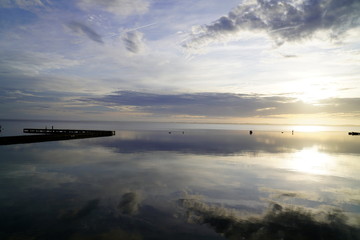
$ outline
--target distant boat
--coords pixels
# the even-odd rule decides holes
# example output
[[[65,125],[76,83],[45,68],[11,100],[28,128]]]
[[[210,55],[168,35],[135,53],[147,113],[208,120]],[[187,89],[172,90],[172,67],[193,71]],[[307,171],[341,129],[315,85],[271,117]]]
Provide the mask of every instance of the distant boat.
[[[358,132],[350,132],[347,134],[352,135],[360,135],[360,133]]]

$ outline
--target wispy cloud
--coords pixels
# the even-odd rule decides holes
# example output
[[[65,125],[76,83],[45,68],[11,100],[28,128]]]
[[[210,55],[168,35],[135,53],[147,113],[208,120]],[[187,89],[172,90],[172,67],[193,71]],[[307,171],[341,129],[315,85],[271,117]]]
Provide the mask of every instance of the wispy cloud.
[[[102,37],[96,32],[91,28],[82,23],[74,21],[72,21],[67,24],[67,26],[74,32],[83,35],[94,41],[98,43],[103,43]]]
[[[11,8],[17,7],[20,8],[26,9],[35,7],[41,7],[45,6],[44,1],[42,0],[34,0],[30,1],[24,0],[3,0],[1,1],[0,2],[0,7]],[[46,3],[48,3],[47,0]]]
[[[31,74],[32,75],[40,73],[38,72],[48,71],[70,67],[76,66],[80,62],[76,60],[67,59],[63,56],[59,54],[53,53],[46,53],[29,51],[11,50],[4,50],[0,52],[2,58],[0,61],[0,74],[4,80],[3,84],[5,83],[4,74],[8,73],[9,74],[19,75],[20,74],[28,75],[29,78]]]
[[[183,46],[187,48],[194,48],[203,46],[213,42],[230,40],[240,36],[242,32],[247,31],[265,32],[269,36],[279,45],[289,41],[296,41],[311,37],[316,33],[324,30],[328,32],[330,38],[335,38],[340,36],[348,30],[359,26],[360,22],[360,1],[356,0],[304,0],[300,1],[296,0],[248,0],[239,5],[225,16],[223,16],[211,24],[200,26],[194,29],[189,40]]]
[[[79,3],[80,8],[84,10],[98,9],[112,13],[122,17],[127,16],[134,14],[143,14],[148,11],[149,5],[149,1],[145,0],[80,0]]]
[[[125,32],[128,32],[135,31],[141,29],[151,27],[157,24],[158,23],[150,23],[152,24],[148,24],[141,26],[130,29]]]
[[[139,53],[144,48],[143,37],[143,33],[142,33],[138,31],[130,31],[125,33],[122,39],[124,43],[127,50],[133,53]]]

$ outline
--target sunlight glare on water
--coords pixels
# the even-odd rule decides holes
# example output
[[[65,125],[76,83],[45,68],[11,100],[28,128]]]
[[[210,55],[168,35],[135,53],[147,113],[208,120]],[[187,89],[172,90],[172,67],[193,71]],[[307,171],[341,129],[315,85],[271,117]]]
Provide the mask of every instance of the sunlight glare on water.
[[[334,169],[336,166],[335,161],[330,155],[318,151],[317,147],[313,147],[309,148],[305,148],[298,152],[294,153],[293,159],[290,160],[290,169],[299,172],[310,174],[328,175],[331,174],[331,169]]]

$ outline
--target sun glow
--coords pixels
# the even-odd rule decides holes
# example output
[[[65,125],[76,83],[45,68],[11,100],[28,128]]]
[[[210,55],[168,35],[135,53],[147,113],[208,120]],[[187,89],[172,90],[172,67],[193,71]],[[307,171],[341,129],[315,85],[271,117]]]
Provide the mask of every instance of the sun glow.
[[[324,153],[318,151],[317,147],[312,147],[314,148],[307,148],[295,153],[292,160],[290,162],[290,169],[294,170],[294,171],[312,174],[326,175],[330,173],[331,168],[333,167],[334,163],[330,156]]]
[[[303,126],[294,126],[294,131],[299,132],[315,132],[328,131],[329,129],[329,128],[325,126],[310,125],[307,125]]]
[[[307,77],[296,82],[292,82],[290,86],[292,89],[296,89],[296,92],[292,96],[306,103],[313,104],[317,104],[321,100],[334,97],[338,94],[338,86],[336,82],[333,78],[327,76],[325,77],[318,77],[315,79]]]

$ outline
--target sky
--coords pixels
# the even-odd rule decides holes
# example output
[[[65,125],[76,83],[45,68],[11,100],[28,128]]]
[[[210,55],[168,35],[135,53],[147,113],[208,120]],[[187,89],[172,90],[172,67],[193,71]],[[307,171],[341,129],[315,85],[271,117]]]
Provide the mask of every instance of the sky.
[[[216,123],[316,124],[360,125],[360,0],[149,0],[0,0],[0,119],[38,119],[71,120],[194,122]]]

